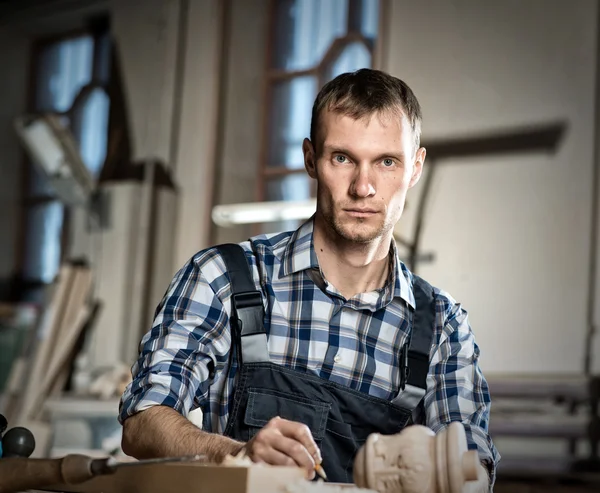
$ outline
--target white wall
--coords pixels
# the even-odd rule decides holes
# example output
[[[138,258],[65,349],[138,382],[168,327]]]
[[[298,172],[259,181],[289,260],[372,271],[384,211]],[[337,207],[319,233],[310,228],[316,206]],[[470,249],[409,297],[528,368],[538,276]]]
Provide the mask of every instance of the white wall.
[[[470,312],[472,324],[483,353],[482,366],[489,372],[576,373],[582,371],[589,267],[591,188],[593,157],[596,3],[591,0],[551,2],[545,0],[482,2],[475,0],[426,0],[418,2],[391,2],[390,25],[385,68],[406,81],[414,89],[424,109],[424,141],[564,119],[568,124],[568,132],[556,155],[524,155],[445,161],[436,177],[423,240],[423,250],[436,252],[436,261],[418,270],[428,280],[450,291]],[[410,208],[401,227],[407,234],[412,223]],[[413,204],[420,191],[416,190],[408,198]]]
[[[0,217],[0,284],[9,280],[16,268],[18,239],[17,235],[20,231],[22,178],[22,158],[21,149],[14,130],[13,123],[15,117],[25,111],[27,95],[27,75],[29,44],[26,38],[11,34],[0,34],[0,65],[10,68],[0,80],[0,95],[5,95],[0,106],[0,208],[1,212]]]

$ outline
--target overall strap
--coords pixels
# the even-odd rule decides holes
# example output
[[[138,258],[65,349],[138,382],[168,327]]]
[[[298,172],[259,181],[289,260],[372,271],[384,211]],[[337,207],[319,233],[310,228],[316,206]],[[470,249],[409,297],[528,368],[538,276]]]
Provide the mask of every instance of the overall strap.
[[[232,294],[231,299],[232,307],[230,321],[232,332],[232,346],[239,348],[238,356],[240,364],[255,362],[270,362],[266,333],[264,326],[264,310],[261,292],[256,289],[244,249],[238,244],[231,243],[216,246],[225,263],[229,275]]]
[[[392,402],[412,412],[414,415],[426,392],[426,382],[429,369],[430,354],[435,324],[436,311],[434,290],[432,286],[420,277],[413,275],[413,293],[415,298],[416,306],[413,316],[412,329],[407,342],[401,350],[401,391]]]

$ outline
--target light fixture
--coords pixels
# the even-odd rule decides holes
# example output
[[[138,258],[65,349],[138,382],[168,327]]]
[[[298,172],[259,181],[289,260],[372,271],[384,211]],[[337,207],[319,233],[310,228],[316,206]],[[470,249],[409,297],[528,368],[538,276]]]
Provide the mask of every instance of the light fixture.
[[[60,200],[69,205],[87,205],[95,187],[94,179],[82,160],[78,147],[70,131],[62,124],[60,115],[50,114],[26,115],[16,118],[14,125],[18,135],[32,162],[48,179],[50,185]]]
[[[212,211],[212,219],[218,226],[225,227],[229,227],[241,224],[256,224],[274,222],[286,220],[302,220],[310,218],[315,212],[316,208],[316,199],[301,201],[277,201],[220,205],[214,207]]]

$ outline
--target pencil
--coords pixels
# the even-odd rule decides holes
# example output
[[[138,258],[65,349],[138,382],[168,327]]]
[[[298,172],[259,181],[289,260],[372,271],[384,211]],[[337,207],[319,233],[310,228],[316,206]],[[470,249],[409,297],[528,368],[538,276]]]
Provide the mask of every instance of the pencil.
[[[315,471],[323,480],[327,481],[327,477],[324,470],[320,464],[316,464],[315,467]]]

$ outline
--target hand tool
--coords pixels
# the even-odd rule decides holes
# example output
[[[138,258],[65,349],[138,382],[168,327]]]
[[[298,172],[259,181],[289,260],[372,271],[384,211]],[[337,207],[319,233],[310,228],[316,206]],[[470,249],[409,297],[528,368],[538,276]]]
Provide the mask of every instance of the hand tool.
[[[35,449],[36,443],[33,435],[29,429],[22,427],[14,427],[7,431],[2,438],[3,458],[16,457],[21,457],[26,458],[30,456]]]
[[[110,474],[123,467],[137,467],[143,465],[159,463],[199,461],[206,460],[206,457],[201,455],[152,459],[128,462],[120,462],[113,458],[94,459],[85,455],[71,454],[62,458],[54,459],[8,458],[0,459],[0,493],[16,493],[30,489],[37,489],[60,484],[76,484],[84,482],[99,475]]]
[[[316,464],[315,467],[315,471],[319,477],[326,481],[328,480],[324,470],[322,466],[320,464]]]

